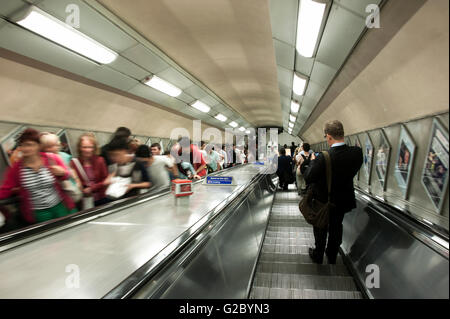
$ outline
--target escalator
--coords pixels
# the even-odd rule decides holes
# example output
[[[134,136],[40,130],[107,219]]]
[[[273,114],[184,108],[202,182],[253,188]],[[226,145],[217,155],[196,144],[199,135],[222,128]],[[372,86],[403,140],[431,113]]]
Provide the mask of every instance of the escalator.
[[[259,259],[249,299],[356,299],[363,298],[347,268],[344,264],[341,256],[338,256],[336,265],[329,265],[325,263],[321,265],[313,264],[308,254],[308,247],[314,247],[313,227],[305,221],[298,208],[300,198],[294,185],[289,185],[289,190],[276,192],[270,215],[265,237]]]

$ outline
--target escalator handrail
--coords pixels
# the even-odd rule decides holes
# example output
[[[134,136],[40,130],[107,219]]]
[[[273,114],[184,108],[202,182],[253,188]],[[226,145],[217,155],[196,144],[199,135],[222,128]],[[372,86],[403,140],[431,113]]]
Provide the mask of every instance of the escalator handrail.
[[[105,299],[126,299],[132,297],[136,292],[169,263],[174,262],[182,251],[197,239],[201,233],[205,231],[216,219],[220,215],[232,206],[239,204],[241,200],[245,198],[252,189],[251,185],[253,185],[266,175],[263,172],[253,177],[247,184],[243,185],[242,190],[230,198],[224,199],[225,204],[220,204],[215,208],[211,210],[207,213],[197,222],[163,249],[125,279],[102,298]]]
[[[35,239],[43,237],[93,220],[122,210],[129,207],[166,195],[170,193],[170,187],[163,189],[159,189],[131,197],[119,200],[97,207],[75,213],[55,219],[40,223],[31,225],[20,229],[5,233],[0,235],[0,252],[2,252]],[[242,165],[238,165],[207,175],[212,176],[218,175],[236,168]],[[201,179],[192,183],[194,184],[202,183],[206,176]]]
[[[377,198],[366,193],[356,188],[356,194],[358,199],[366,202],[371,210],[399,228],[404,230],[410,235],[423,243],[447,259],[449,258],[449,237],[429,226],[408,215],[403,211],[382,201]]]

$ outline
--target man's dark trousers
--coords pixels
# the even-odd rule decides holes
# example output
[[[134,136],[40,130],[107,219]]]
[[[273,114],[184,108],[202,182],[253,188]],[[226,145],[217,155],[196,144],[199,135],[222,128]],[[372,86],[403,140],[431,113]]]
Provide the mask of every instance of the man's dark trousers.
[[[315,256],[323,256],[324,252],[326,253],[329,263],[335,263],[337,256],[339,248],[342,242],[343,228],[342,221],[343,223],[344,213],[334,209],[330,211],[330,212],[328,229],[321,229],[314,227],[315,246]],[[328,236],[328,245],[327,242],[327,234]]]

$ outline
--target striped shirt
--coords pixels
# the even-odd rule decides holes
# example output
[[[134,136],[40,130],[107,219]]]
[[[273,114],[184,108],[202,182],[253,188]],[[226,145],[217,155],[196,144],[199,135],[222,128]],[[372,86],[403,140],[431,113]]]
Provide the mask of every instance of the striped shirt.
[[[22,187],[28,191],[30,195],[32,206],[34,210],[39,210],[51,208],[61,202],[61,199],[54,186],[55,180],[54,176],[47,167],[43,166],[37,172],[31,168],[27,167],[23,167],[20,173],[21,183]]]

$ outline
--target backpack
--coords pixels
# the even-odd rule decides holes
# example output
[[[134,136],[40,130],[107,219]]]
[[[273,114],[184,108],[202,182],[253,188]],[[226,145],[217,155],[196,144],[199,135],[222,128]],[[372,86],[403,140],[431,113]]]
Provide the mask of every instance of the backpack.
[[[312,156],[310,155],[307,157],[303,155],[300,156],[302,156],[304,160],[301,165],[300,167],[300,171],[302,175],[304,174],[309,166],[311,161],[310,157]]]

